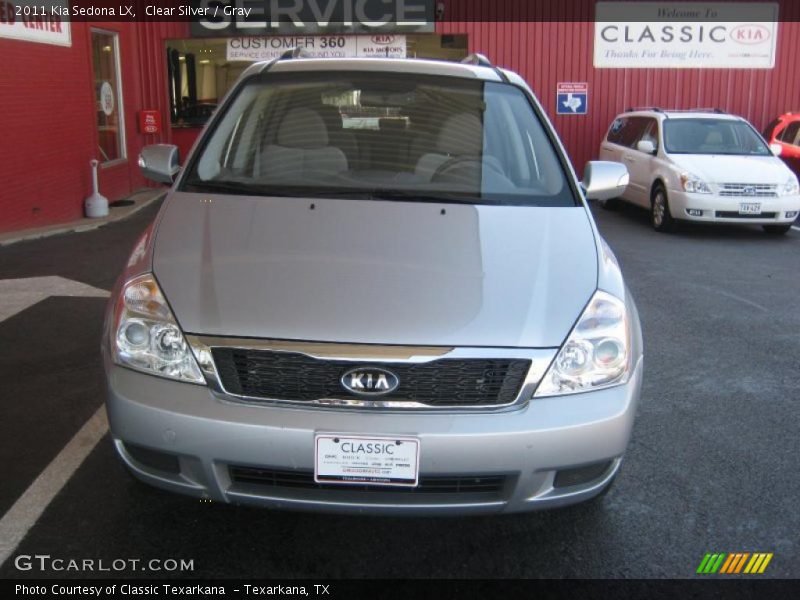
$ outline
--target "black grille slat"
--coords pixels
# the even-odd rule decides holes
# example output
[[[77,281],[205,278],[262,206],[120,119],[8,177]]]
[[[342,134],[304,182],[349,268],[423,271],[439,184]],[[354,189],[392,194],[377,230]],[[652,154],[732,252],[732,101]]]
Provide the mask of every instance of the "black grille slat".
[[[720,218],[743,219],[756,219],[775,218],[776,214],[775,212],[764,212],[757,214],[741,214],[737,211],[716,211],[715,213],[716,217]]]
[[[375,398],[382,400],[416,402],[432,406],[486,406],[510,404],[517,397],[531,362],[524,359],[440,359],[425,363],[383,363],[372,365],[362,362],[318,359],[299,353],[231,348],[213,348],[212,352],[217,369],[225,389],[234,394],[256,398],[298,401],[310,401],[334,398],[355,398],[340,383],[341,376],[351,368],[375,366],[387,369],[398,375],[400,383],[397,389],[390,393]]]
[[[460,493],[497,494],[503,491],[507,478],[503,475],[425,476],[420,477],[418,487],[409,487],[370,485],[342,485],[318,483],[314,481],[313,471],[295,471],[237,466],[230,466],[229,472],[232,483],[273,488],[286,488],[370,492],[432,494],[456,494]]]

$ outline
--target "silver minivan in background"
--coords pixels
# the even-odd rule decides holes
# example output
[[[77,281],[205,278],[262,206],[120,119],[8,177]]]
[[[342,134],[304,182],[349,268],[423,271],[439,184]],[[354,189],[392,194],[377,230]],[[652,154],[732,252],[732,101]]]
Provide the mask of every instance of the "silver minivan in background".
[[[624,165],[589,162],[579,183],[554,130],[522,78],[475,55],[463,63],[391,59],[307,59],[293,55],[249,67],[219,107],[181,169],[174,146],[145,147],[139,161],[146,176],[173,185],[153,225],[144,233],[111,295],[103,342],[109,420],[117,453],[136,477],[157,487],[220,502],[323,511],[416,514],[518,512],[579,502],[599,495],[615,478],[629,440],[642,381],[642,341],[638,315],[613,254],[597,230],[585,200],[619,197],[629,180]]]

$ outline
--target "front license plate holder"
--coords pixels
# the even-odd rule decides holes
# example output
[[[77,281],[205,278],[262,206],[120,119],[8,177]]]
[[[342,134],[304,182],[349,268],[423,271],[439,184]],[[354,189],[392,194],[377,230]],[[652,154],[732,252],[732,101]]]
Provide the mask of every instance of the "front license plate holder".
[[[739,214],[746,215],[752,215],[750,214],[760,215],[762,211],[761,210],[761,203],[740,203],[739,208]]]
[[[320,433],[315,435],[315,465],[314,474],[315,482],[328,484],[414,487],[418,485],[419,471],[420,439],[407,436],[368,436]]]

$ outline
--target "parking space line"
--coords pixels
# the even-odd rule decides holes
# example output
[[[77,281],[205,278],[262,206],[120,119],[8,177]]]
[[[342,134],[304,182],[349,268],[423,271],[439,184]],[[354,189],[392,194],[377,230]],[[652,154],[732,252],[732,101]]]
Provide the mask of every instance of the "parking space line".
[[[18,499],[0,520],[0,565],[2,565],[15,550],[25,536],[38,520],[51,502],[98,443],[108,431],[108,423],[104,405],[101,405],[93,415],[81,428],[54,459]]]
[[[798,231],[800,231],[800,227],[795,226],[791,226],[791,229]]]

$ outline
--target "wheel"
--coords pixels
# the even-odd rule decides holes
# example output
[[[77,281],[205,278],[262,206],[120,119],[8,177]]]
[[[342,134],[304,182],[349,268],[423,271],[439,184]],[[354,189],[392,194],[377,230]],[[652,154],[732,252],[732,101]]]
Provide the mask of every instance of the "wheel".
[[[675,224],[675,220],[672,216],[670,212],[668,199],[666,191],[662,185],[658,184],[653,191],[651,199],[651,222],[654,229],[659,232],[667,232],[673,229]]]
[[[787,233],[791,228],[791,224],[786,224],[784,225],[763,225],[763,228],[766,233],[770,235],[783,235]]]
[[[598,200],[597,203],[601,208],[611,211],[618,209],[620,205],[620,201],[619,198],[611,198],[604,200]]]

